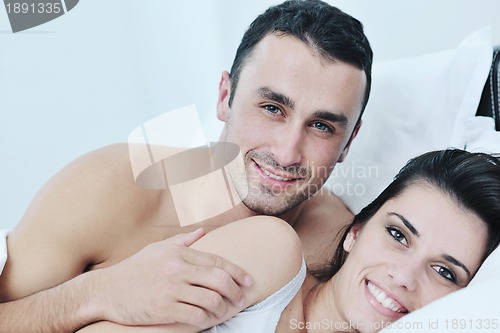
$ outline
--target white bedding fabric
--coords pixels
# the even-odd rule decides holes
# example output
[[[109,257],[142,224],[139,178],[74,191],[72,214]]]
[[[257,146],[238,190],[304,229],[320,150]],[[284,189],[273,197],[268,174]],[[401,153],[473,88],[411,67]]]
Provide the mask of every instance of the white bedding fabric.
[[[2,272],[7,259],[7,247],[6,240],[8,232],[8,230],[0,230],[0,274]]]
[[[361,129],[353,143],[345,160],[336,166],[325,186],[340,197],[355,214],[379,195],[409,159],[432,150],[445,149],[449,147],[464,148],[466,141],[467,121],[475,115],[491,65],[493,51],[491,39],[491,29],[483,28],[469,35],[454,49],[409,58],[397,59],[373,65],[373,82],[370,98],[364,114]]]
[[[500,132],[495,131],[494,119],[490,117],[475,117],[468,120],[466,131],[466,150],[474,152],[496,153],[500,153]]]

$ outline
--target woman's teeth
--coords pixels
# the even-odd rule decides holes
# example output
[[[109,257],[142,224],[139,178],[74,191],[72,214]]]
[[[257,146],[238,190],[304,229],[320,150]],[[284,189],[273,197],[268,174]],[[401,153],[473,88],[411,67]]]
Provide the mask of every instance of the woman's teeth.
[[[384,292],[368,281],[368,284],[367,282],[369,292],[373,295],[380,304],[386,308],[398,313],[402,313],[405,311],[404,310],[398,307],[397,302],[393,299],[387,296]]]

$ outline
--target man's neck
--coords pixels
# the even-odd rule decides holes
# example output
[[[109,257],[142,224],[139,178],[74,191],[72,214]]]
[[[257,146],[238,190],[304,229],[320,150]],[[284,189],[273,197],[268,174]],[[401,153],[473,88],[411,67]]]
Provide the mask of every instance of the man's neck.
[[[293,228],[297,222],[300,215],[304,206],[305,206],[305,202],[302,202],[287,212],[279,216],[278,217],[284,220],[289,223]]]
[[[228,210],[223,213],[212,218],[208,219],[203,222],[203,225],[210,226],[218,227],[241,219],[250,217],[260,215],[247,207],[242,203],[240,203],[233,208]],[[279,216],[278,217],[286,221],[292,226],[295,224],[299,216],[303,206],[303,202],[289,211]]]

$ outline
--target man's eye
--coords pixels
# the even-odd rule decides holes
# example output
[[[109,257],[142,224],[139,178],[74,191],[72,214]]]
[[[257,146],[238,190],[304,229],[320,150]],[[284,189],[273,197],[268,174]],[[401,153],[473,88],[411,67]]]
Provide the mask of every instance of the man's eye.
[[[406,246],[408,246],[408,242],[406,237],[403,232],[396,228],[392,227],[386,227],[387,230],[390,235],[393,239]]]
[[[274,115],[279,115],[277,114],[281,113],[281,110],[279,108],[274,105],[264,105],[263,107],[270,113]]]
[[[331,131],[330,127],[324,123],[320,122],[314,122],[312,125],[314,128],[318,130],[323,132],[327,132]]]
[[[444,278],[456,284],[457,283],[457,279],[456,276],[453,271],[443,266],[437,265],[433,265],[432,268],[440,275]]]

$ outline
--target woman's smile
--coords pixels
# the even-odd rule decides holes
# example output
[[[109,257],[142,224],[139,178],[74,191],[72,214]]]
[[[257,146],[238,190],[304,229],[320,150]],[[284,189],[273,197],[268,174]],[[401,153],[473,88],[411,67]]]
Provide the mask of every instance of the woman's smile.
[[[408,309],[402,305],[399,301],[394,298],[389,296],[387,291],[383,290],[370,280],[365,280],[365,295],[368,301],[374,308],[379,313],[392,319],[397,319],[403,316],[408,313]]]

